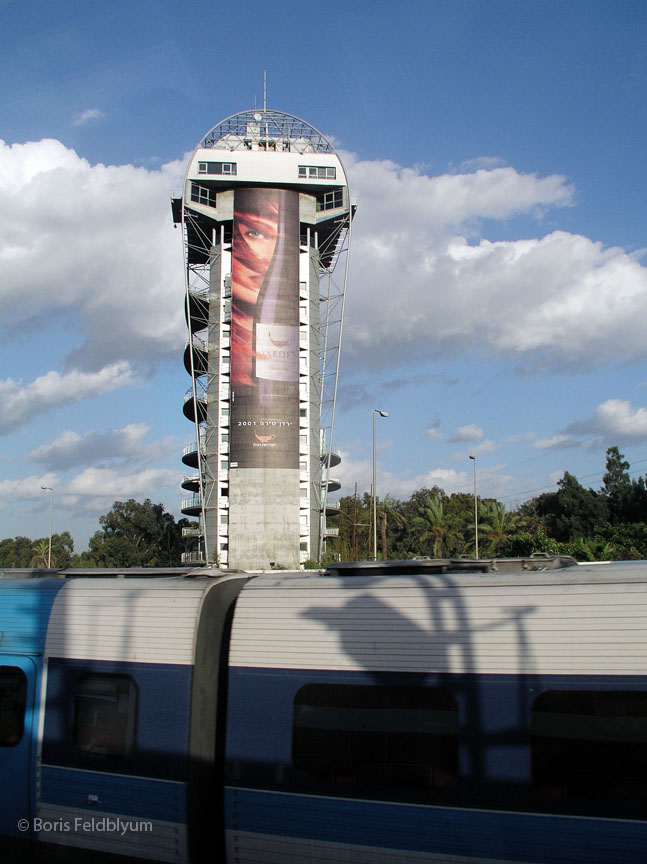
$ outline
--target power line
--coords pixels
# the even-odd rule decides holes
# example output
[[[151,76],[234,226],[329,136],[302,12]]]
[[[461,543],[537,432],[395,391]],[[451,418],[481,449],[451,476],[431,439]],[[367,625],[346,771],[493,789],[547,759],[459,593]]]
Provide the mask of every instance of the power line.
[[[545,452],[505,467],[506,471],[528,464],[551,455],[554,453],[580,446],[596,439],[604,437],[616,431],[643,421],[641,417],[628,422],[568,443],[557,447],[546,448]],[[553,489],[556,484],[549,486],[534,490],[525,490],[502,496],[498,500],[503,500],[520,496],[529,495],[535,492],[547,491]],[[467,484],[457,490],[459,492],[468,491],[471,487]],[[647,461],[647,459],[642,459],[633,461],[632,465]],[[584,476],[583,480],[596,475],[593,474]],[[482,469],[482,475],[487,474],[487,469]],[[605,472],[596,472],[601,476]]]

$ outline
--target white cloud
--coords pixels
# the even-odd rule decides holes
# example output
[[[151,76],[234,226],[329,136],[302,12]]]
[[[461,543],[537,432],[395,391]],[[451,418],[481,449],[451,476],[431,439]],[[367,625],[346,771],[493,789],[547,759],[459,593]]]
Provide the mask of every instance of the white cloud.
[[[73,126],[82,126],[96,120],[102,119],[106,115],[100,109],[94,108],[90,108],[74,115],[72,123]]]
[[[471,172],[481,169],[491,169],[505,166],[505,161],[500,157],[491,157],[481,156],[470,160],[466,160],[460,164],[458,173]]]
[[[69,481],[61,492],[68,496],[78,496],[84,498],[95,498],[112,503],[116,500],[132,498],[140,499],[148,497],[160,488],[179,486],[180,472],[161,468],[149,468],[139,472],[131,471],[122,473],[112,468],[102,468],[88,467]]]
[[[31,475],[25,478],[0,481],[0,507],[6,507],[10,501],[14,502],[18,500],[25,501],[41,501],[45,504],[49,503],[49,493],[42,490],[42,485],[52,488],[56,491],[60,476],[52,471],[39,475]],[[22,532],[27,535],[29,531]]]
[[[353,230],[350,282],[346,307],[344,346],[347,368],[392,367],[420,358],[466,351],[466,347],[510,360],[533,371],[590,368],[618,358],[636,360],[647,356],[642,324],[647,314],[647,270],[638,259],[619,248],[608,248],[583,236],[555,230],[542,237],[513,241],[467,240],[476,233],[481,220],[506,220],[520,214],[540,215],[546,209],[571,205],[574,192],[562,175],[541,178],[506,168],[481,169],[473,173],[428,177],[386,161],[360,162],[351,157],[348,161],[353,193],[360,203]]]
[[[97,372],[88,373],[75,370],[63,375],[55,371],[51,371],[27,384],[10,378],[0,381],[0,434],[11,433],[37,415],[69,403],[79,402],[91,397],[133,384],[135,379],[131,368],[128,363],[121,362],[107,366]]]
[[[440,487],[448,494],[459,492],[471,493],[473,489],[473,470],[458,471],[453,468],[437,467],[411,476],[397,475],[383,469],[379,460],[377,466],[377,489],[379,497],[383,498],[387,493],[395,498],[408,499],[414,491],[424,488]],[[355,482],[360,496],[372,488],[372,463],[370,459],[353,459],[349,453],[342,451],[342,461],[334,470],[335,477],[341,481],[342,488],[336,497],[354,494]],[[503,497],[519,482],[513,476],[504,473],[505,465],[495,465],[478,471],[479,496],[488,497]]]
[[[532,449],[539,450],[560,449],[573,443],[573,438],[571,435],[559,434],[546,439],[540,439],[532,444]]]
[[[535,441],[532,445],[533,450],[559,450],[572,447],[583,448],[601,448],[606,449],[611,446],[624,446],[647,441],[647,407],[633,408],[628,400],[609,399],[597,406],[592,417],[574,422],[553,436]]]
[[[57,470],[64,470],[75,466],[90,463],[104,462],[116,458],[141,464],[143,458],[149,461],[157,454],[157,448],[150,445],[144,446],[143,442],[151,427],[143,422],[104,432],[90,431],[81,436],[72,430],[67,430],[51,442],[41,446],[26,455],[27,460],[40,463]]]
[[[92,518],[108,512],[116,500],[125,500],[132,498],[141,501],[150,497],[155,503],[169,497],[170,503],[163,501],[168,510],[179,504],[181,471],[151,467],[126,469],[116,467],[87,467],[67,480],[61,473],[50,471],[40,474],[33,474],[24,478],[0,481],[0,508],[15,518],[28,513],[29,525],[36,515],[46,513],[49,502],[49,493],[42,491],[41,486],[54,488],[54,531],[63,530],[62,526],[82,522],[85,531],[95,531],[99,525],[92,526]],[[29,530],[25,529],[16,533],[29,534]]]
[[[475,219],[507,219],[522,213],[537,213],[548,207],[563,206],[572,203],[574,191],[563,176],[557,175],[541,178],[534,174],[521,174],[511,167],[501,167],[488,170],[481,168],[473,172],[430,177],[410,168],[404,168],[389,160],[359,161],[351,154],[343,154],[344,162],[350,176],[353,193],[358,199],[364,215],[358,216],[368,228],[367,242],[394,234],[401,238],[413,231],[414,236],[426,237],[430,232],[464,225]]]
[[[564,431],[565,435],[590,437],[595,436],[600,438],[600,445],[606,448],[615,445],[624,445],[647,441],[647,407],[642,407],[634,409],[629,401],[617,399],[610,399],[597,406],[593,417],[570,424]]]
[[[5,342],[28,326],[42,329],[53,315],[63,314],[83,332],[86,342],[68,361],[70,365],[95,370],[122,358],[152,369],[160,358],[180,349],[185,333],[182,298],[184,282],[181,232],[173,230],[170,207],[170,193],[181,184],[182,164],[173,162],[155,171],[130,166],[92,165],[56,140],[9,145],[0,142],[0,264],[4,276],[0,288],[0,326]]]
[[[417,358],[473,348],[534,368],[579,368],[607,362],[612,356],[635,360],[647,354],[640,324],[647,312],[647,272],[638,259],[617,248],[607,249],[587,238],[556,230],[542,237],[516,241],[491,241],[477,236],[481,220],[507,220],[521,214],[540,216],[546,209],[571,205],[575,191],[562,175],[523,174],[489,160],[471,163],[477,170],[432,177],[385,160],[362,161],[349,154],[345,158],[359,207],[354,227],[344,349],[348,369],[408,364]],[[182,163],[172,162],[158,170],[121,166],[92,165],[56,140],[0,146],[0,263],[4,272],[0,293],[0,324],[6,341],[26,327],[41,328],[58,312],[82,331],[85,343],[68,358],[68,365],[95,370],[122,358],[152,370],[161,358],[177,353],[184,339],[182,239],[171,223],[169,196],[181,183]]]
[[[477,445],[471,447],[467,450],[454,454],[453,459],[457,461],[467,459],[471,456],[479,457],[496,452],[502,448],[503,444],[495,442],[489,439],[485,439]]]
[[[448,443],[479,441],[483,436],[483,432],[480,426],[476,424],[470,424],[457,428],[455,432],[447,438]]]

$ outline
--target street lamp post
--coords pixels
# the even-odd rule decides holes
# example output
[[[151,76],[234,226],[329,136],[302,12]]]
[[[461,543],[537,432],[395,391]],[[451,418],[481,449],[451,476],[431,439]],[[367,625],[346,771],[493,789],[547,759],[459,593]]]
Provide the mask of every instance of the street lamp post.
[[[476,457],[470,454],[469,459],[473,460],[474,474],[473,472],[474,482],[474,515],[475,537],[475,556],[477,560],[479,556],[478,521],[478,504],[477,491],[476,468]]]
[[[376,433],[375,418],[377,413],[384,418],[388,417],[388,412],[377,409],[372,409],[373,440],[373,457],[372,461],[373,475],[373,560],[377,561],[377,531],[376,520],[377,508],[376,503],[377,499],[376,494]]]
[[[51,569],[52,540],[52,529],[53,507],[53,495],[54,491],[52,487],[41,486],[42,490],[50,492],[50,507],[49,530],[49,540],[48,563],[48,569]]]

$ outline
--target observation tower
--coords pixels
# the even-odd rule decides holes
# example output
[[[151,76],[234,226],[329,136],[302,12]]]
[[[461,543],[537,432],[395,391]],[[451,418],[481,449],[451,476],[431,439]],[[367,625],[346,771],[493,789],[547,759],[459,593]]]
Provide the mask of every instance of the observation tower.
[[[194,440],[184,448],[182,462],[195,472],[185,477],[182,486],[193,495],[182,502],[182,513],[199,518],[199,528],[186,532],[196,536],[196,550],[185,555],[187,563],[218,562],[221,567],[246,569],[297,568],[308,559],[321,559],[327,538],[336,535],[337,529],[326,529],[326,516],[338,511],[327,495],[341,487],[331,472],[341,459],[333,445],[334,415],[353,208],[343,166],[332,145],[315,128],[294,116],[263,108],[237,113],[217,124],[199,142],[189,162],[182,193],[172,198],[173,221],[183,227],[186,274],[186,316],[189,334],[183,362],[192,382],[184,401],[184,414],[194,425]]]

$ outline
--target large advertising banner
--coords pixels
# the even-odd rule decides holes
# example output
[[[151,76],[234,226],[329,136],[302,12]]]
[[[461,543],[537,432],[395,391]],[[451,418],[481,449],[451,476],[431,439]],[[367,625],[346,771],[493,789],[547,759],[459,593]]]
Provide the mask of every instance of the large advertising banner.
[[[261,188],[243,188],[235,190],[232,256],[232,273],[230,467],[299,468],[299,208],[298,191]]]

